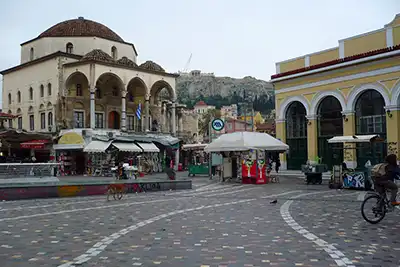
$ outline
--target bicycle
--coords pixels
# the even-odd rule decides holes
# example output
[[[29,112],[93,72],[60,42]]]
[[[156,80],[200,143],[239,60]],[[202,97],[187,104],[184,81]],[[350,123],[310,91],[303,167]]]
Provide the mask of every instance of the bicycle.
[[[392,212],[396,206],[393,206],[387,195],[387,191],[389,191],[390,190],[385,190],[385,191],[382,195],[377,192],[372,193],[371,195],[364,199],[363,204],[362,202],[361,209],[362,217],[368,222],[372,224],[376,224],[383,220],[387,212]],[[368,218],[367,219],[366,212],[366,208],[365,208],[368,201],[375,203],[371,209],[374,215],[375,219],[376,220],[372,220]],[[400,177],[395,178],[395,182],[399,187],[400,181]],[[396,197],[399,198],[399,192]]]
[[[124,195],[126,195],[128,190],[127,189],[125,185],[126,184],[111,184],[108,186],[107,193],[107,200],[108,202],[111,195],[112,195],[115,201],[116,200],[120,200],[122,199]]]

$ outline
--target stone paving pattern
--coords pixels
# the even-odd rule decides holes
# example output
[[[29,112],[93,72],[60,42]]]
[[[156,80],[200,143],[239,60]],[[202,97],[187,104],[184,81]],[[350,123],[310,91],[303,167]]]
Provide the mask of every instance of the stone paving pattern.
[[[287,266],[400,266],[399,216],[398,212],[390,213],[379,225],[371,225],[361,219],[360,208],[360,191],[329,190],[327,185],[305,185],[301,179],[281,179],[281,184],[253,185],[240,185],[233,183],[220,184],[207,178],[195,178],[192,190],[133,194],[128,195],[121,201],[106,201],[104,196],[12,201],[0,203],[0,267],[45,266],[64,266],[95,246],[100,241],[111,237],[115,240],[101,248],[101,252],[78,266],[144,266],[224,267]],[[281,206],[288,200],[293,200],[289,208],[290,215],[301,226],[319,238],[333,245],[352,262],[341,265],[327,252],[286,223],[281,213]],[[198,209],[172,215],[175,211],[198,208]],[[126,228],[125,235],[115,234]],[[269,203],[274,199],[278,200],[276,204]],[[153,218],[164,213],[165,217]],[[141,225],[136,228],[129,228],[133,225]],[[311,194],[297,198],[301,194]],[[225,204],[213,207],[207,206]],[[231,204],[238,201],[244,202]]]

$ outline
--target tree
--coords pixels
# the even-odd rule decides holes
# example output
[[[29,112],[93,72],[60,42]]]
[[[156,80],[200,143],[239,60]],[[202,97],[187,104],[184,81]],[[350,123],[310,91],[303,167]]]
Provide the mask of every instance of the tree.
[[[202,114],[202,116],[199,121],[199,134],[203,135],[204,136],[208,134],[210,124],[212,119],[219,118],[221,117],[221,111],[216,109],[208,109],[206,113]]]

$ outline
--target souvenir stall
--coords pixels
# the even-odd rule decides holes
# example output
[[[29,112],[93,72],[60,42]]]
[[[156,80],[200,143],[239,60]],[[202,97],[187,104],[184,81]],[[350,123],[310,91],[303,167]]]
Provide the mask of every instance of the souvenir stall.
[[[88,174],[92,176],[111,176],[112,174],[111,168],[116,167],[115,157],[115,153],[111,153],[109,149],[110,145],[111,145],[112,141],[92,140],[88,145],[84,147],[83,151],[87,154],[87,160]]]
[[[109,150],[110,154],[114,156],[118,165],[111,168],[111,170],[114,174],[117,179],[136,179],[138,175],[138,158],[142,152],[142,149],[133,142],[129,142],[113,141],[111,146]]]
[[[206,144],[202,144],[200,143],[198,144],[186,144],[182,146],[183,151],[188,153],[186,153],[186,154],[185,160],[189,161],[188,162],[188,166],[189,176],[202,175],[209,175],[209,164],[207,159],[207,155],[204,151]]]
[[[150,142],[136,142],[137,146],[142,149],[143,153],[138,158],[138,164],[139,172],[144,174],[153,173],[155,165],[158,167],[158,164],[154,160],[159,158],[158,155],[160,152],[160,150],[154,143]]]
[[[379,135],[359,135],[355,136],[336,136],[328,140],[328,144],[343,144],[342,148],[345,161],[351,161],[352,159],[351,155],[357,152],[358,149],[357,144],[368,144],[371,151],[371,157],[361,166],[348,166],[344,161],[342,165],[334,165],[333,167],[331,179],[329,183],[329,188],[336,189],[340,188],[370,190],[373,186],[373,182],[371,176],[372,163],[378,163],[374,154],[374,147],[376,144],[384,142],[384,139],[379,137]]]
[[[265,152],[283,152],[288,150],[289,146],[277,139],[265,133],[251,132],[236,132],[234,133],[226,134],[222,135],[204,148],[204,151],[209,153],[216,152],[220,152],[224,156],[222,167],[222,178],[235,178],[234,176],[243,183],[262,184],[269,182],[267,175],[267,168]]]

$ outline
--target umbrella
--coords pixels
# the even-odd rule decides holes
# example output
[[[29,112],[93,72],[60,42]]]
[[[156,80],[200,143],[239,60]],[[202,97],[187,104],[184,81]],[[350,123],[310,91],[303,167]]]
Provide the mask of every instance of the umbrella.
[[[276,151],[287,151],[289,148],[289,146],[277,139],[265,133],[251,132],[233,132],[235,133],[224,134],[222,135],[204,148],[204,152],[211,152],[234,151],[245,151],[253,149],[259,150]]]

